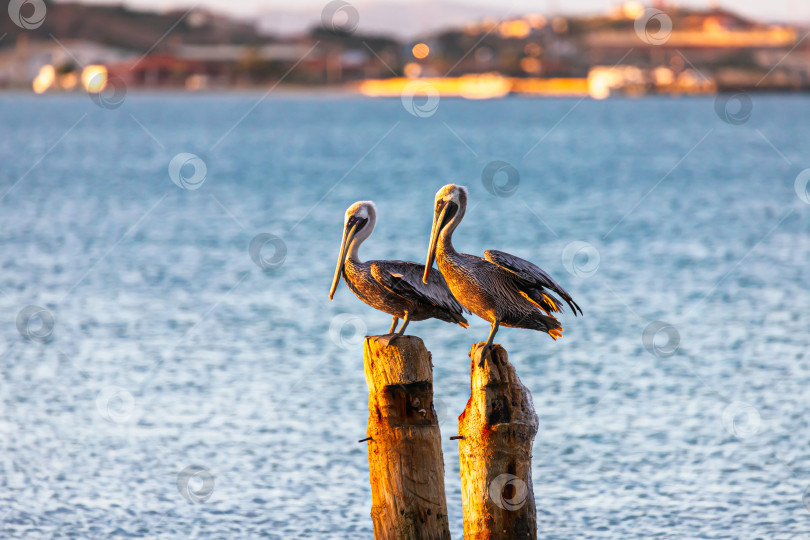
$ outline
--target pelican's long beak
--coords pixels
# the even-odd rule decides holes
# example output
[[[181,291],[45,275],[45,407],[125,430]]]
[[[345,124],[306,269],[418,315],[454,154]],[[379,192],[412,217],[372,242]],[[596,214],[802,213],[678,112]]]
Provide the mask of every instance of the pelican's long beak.
[[[329,299],[332,300],[339,283],[340,279],[345,263],[346,254],[356,233],[357,223],[347,222],[344,231],[335,273],[329,294]]]
[[[443,222],[448,207],[444,204],[441,205],[437,204],[434,213],[432,228],[430,236],[430,242],[425,267],[425,271],[423,277],[423,283],[427,284],[427,281],[433,264],[435,260],[439,234],[441,231],[441,225]]]

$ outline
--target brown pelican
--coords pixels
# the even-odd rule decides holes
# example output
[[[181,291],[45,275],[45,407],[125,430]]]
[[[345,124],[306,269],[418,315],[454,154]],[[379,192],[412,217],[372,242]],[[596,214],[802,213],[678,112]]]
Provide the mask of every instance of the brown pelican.
[[[546,332],[555,340],[562,335],[563,329],[557,319],[550,314],[562,311],[561,304],[550,292],[556,293],[570,306],[575,315],[581,310],[568,293],[544,271],[528,261],[501,251],[491,250],[485,251],[485,259],[456,252],[452,244],[452,234],[463,218],[466,209],[468,193],[464,186],[449,184],[440,189],[436,196],[433,223],[423,281],[427,281],[431,276],[431,267],[435,260],[451,291],[468,310],[491,323],[491,330],[485,346],[485,353],[491,347],[495,334],[500,326],[532,329]]]
[[[423,281],[424,267],[420,264],[402,261],[360,261],[358,251],[361,243],[371,235],[376,223],[376,207],[372,201],[359,201],[350,206],[345,215],[343,237],[336,269],[329,295],[331,301],[342,276],[349,287],[362,301],[376,309],[392,315],[392,324],[386,336],[380,339],[387,345],[394,339],[402,335],[410,321],[417,321],[434,318],[468,327],[467,321],[463,316],[464,309],[452,295],[443,277],[437,274]],[[401,317],[403,324],[397,333],[393,334]]]

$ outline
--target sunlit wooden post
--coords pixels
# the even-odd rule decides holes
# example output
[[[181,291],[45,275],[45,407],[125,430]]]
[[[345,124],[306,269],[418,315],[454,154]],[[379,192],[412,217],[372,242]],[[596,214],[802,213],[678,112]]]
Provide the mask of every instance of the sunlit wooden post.
[[[471,366],[471,396],[459,420],[459,449],[461,469],[464,539],[468,540],[537,538],[536,512],[531,473],[532,444],[538,429],[538,418],[534,410],[531,394],[518,378],[505,350],[497,344],[482,363],[483,342],[473,346],[470,352]]]
[[[364,370],[369,393],[369,412],[367,432],[368,457],[372,498],[371,516],[373,521],[375,539],[450,539],[444,483],[444,468],[439,425],[433,405],[433,381],[431,356],[420,338],[413,336],[403,336],[396,339],[387,347],[376,341],[375,337],[366,338],[364,346]]]

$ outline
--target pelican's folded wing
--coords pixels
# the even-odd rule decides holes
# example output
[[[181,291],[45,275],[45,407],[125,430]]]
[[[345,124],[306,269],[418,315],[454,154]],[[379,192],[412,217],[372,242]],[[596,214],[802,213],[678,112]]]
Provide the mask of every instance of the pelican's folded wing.
[[[578,309],[580,314],[582,314],[582,310],[574,301],[569,293],[553,279],[550,275],[540,268],[532,263],[521,258],[507,253],[496,250],[487,250],[485,253],[485,259],[494,264],[512,273],[525,282],[537,288],[545,288],[555,293],[565,300],[576,316]]]
[[[449,311],[459,315],[466,311],[455,298],[450,291],[444,279],[439,272],[431,272],[427,284],[422,283],[422,277],[424,273],[424,265],[403,261],[377,261],[371,264],[371,272],[374,279],[394,293],[418,302],[422,302],[441,307]]]

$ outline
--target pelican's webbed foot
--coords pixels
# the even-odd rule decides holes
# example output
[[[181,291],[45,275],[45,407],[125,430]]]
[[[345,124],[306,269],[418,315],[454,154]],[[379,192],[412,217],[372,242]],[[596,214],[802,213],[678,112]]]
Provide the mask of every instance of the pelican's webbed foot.
[[[491,323],[491,329],[487,341],[483,347],[481,355],[481,359],[479,363],[479,368],[483,366],[485,361],[491,354],[494,350],[494,346],[493,341],[500,324],[500,320],[496,318]]]
[[[382,343],[386,348],[390,345],[392,341],[398,337],[400,337],[400,333],[391,333],[383,336],[379,336],[375,339],[380,343]]]
[[[482,347],[481,358],[477,366],[480,368],[484,367],[485,361],[489,358],[491,358],[491,356],[494,351],[495,346],[491,344],[486,344]]]
[[[393,323],[388,335],[378,337],[377,340],[381,343],[387,348],[393,340],[398,337],[402,336],[410,321],[410,315],[406,310],[403,320],[403,324],[397,332],[392,334],[393,330],[397,321],[397,317],[394,317],[394,325]]]

